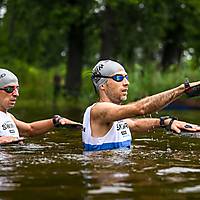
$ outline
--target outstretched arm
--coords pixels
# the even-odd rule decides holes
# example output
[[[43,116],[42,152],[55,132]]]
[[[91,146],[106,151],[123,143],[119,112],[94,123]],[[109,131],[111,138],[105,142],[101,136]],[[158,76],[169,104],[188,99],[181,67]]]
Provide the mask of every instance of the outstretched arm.
[[[150,131],[154,129],[162,127],[160,125],[160,119],[158,118],[143,118],[141,119],[126,119],[126,123],[127,122],[132,133],[137,132],[145,132]],[[166,126],[170,125],[171,126],[167,128],[169,128],[177,133],[180,133],[182,129],[183,130],[192,131],[190,132],[200,131],[200,126],[193,124],[181,121],[176,120],[170,121],[173,119],[169,118],[164,121],[164,125]],[[171,124],[169,123],[172,122]]]
[[[28,123],[21,121],[17,119],[12,115],[11,115],[16,125],[19,130],[20,136],[33,136],[43,134],[47,132],[55,127],[55,124],[53,123],[53,119],[47,119],[34,122],[30,123]],[[60,118],[59,120],[59,124],[64,125],[72,124],[77,125],[79,125],[79,128],[81,128],[81,124],[65,118]]]
[[[150,96],[142,99],[136,102],[130,104],[137,107],[138,109],[138,114],[149,114],[153,112],[157,111],[161,109],[169,104],[174,101],[186,91],[184,84],[181,85],[175,88],[159,93],[155,95]],[[190,87],[192,87],[196,86],[200,84],[200,81],[196,82],[190,83]]]
[[[126,119],[126,121],[128,124],[129,128],[132,133],[137,132],[145,132],[150,131],[157,128],[160,128],[160,119],[158,118],[142,118],[140,119]]]
[[[161,109],[169,104],[174,101],[185,92],[185,88],[183,83],[182,85],[172,89],[144,98],[138,101],[130,103],[126,105],[118,105],[111,103],[108,102],[98,103],[93,107],[92,112],[92,118],[100,121],[100,123],[106,123],[111,122],[122,119],[131,118],[135,116],[138,116],[152,113]],[[191,87],[200,84],[200,81],[196,82],[190,83]]]

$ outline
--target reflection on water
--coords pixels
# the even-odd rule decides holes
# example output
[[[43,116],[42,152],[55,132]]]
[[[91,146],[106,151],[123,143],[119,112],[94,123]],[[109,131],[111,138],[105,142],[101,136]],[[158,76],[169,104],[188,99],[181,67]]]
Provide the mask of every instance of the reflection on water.
[[[198,186],[190,187],[186,187],[182,189],[179,189],[178,192],[181,193],[200,193],[200,185],[196,185]]]
[[[196,172],[200,173],[200,169],[196,169],[183,167],[170,167],[170,168],[159,170],[158,169],[157,175],[163,175],[174,174],[187,173],[191,173],[189,172],[194,173],[194,172],[198,173]]]
[[[124,187],[122,186],[118,186],[112,185],[114,186],[103,186],[99,189],[93,190],[88,190],[88,194],[101,194],[110,193],[114,193],[116,194],[124,191],[125,192],[132,192],[133,189]]]
[[[86,153],[82,151],[81,134],[79,131],[73,131],[66,129],[61,129],[39,137],[27,139],[23,145],[14,145],[0,146],[0,199],[38,199],[82,199],[86,200],[97,199],[118,199],[122,200],[137,199],[142,199],[147,200],[154,199],[158,200],[165,199],[200,199],[200,140],[196,138],[183,137],[174,135],[167,135],[159,131],[146,134],[135,135],[133,141],[133,147],[129,150],[122,149],[120,150]],[[198,112],[195,119],[199,118]]]

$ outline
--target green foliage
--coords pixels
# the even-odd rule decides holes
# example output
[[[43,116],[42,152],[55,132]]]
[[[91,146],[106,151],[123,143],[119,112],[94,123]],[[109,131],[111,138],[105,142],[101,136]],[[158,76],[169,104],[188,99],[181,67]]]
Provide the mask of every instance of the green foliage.
[[[20,96],[19,98],[26,101],[27,100],[33,100],[33,102],[44,102],[44,103],[49,100],[47,99],[52,99],[52,72],[50,71],[46,71],[46,70],[29,65],[19,60],[16,60],[6,65],[2,64],[0,65],[3,67],[10,70],[17,75],[20,85]]]
[[[92,75],[91,70],[90,68],[85,67],[82,74],[82,81],[83,79],[82,83],[81,94],[79,100],[85,105],[91,104],[93,102],[98,98],[98,96],[95,91],[94,87],[92,83],[91,76]]]
[[[147,66],[142,66],[139,64],[135,64],[128,68],[129,82],[130,82],[129,89],[128,102],[130,101],[137,100],[146,96],[152,95],[182,84],[186,77],[191,81],[195,81],[199,79],[199,68],[192,68],[192,62],[186,62],[179,66],[172,66],[164,74],[159,71],[154,63],[150,64]],[[56,68],[45,70],[34,66],[28,65],[20,61],[16,60],[16,61],[6,66],[5,65],[1,65],[15,73],[18,77],[20,82],[20,95],[19,99],[17,103],[17,107],[25,108],[30,106],[35,108],[52,107],[53,103],[53,78],[55,74],[59,74],[62,79],[61,85],[64,86],[65,65],[61,65]],[[84,108],[89,105],[93,103],[97,100],[98,96],[95,92],[91,80],[91,68],[85,67],[82,73],[82,84],[81,93],[78,99],[73,98],[64,96],[64,89],[61,93],[57,98],[57,107],[62,110],[68,107],[79,107]]]
[[[35,98],[40,100],[51,99],[53,90],[52,85],[53,76],[58,69],[64,80],[67,73],[67,58],[74,58],[75,62],[78,58],[74,55],[69,55],[69,36],[71,25],[76,24],[80,25],[83,29],[84,46],[83,59],[83,67],[92,65],[99,59],[102,42],[102,27],[106,23],[105,16],[108,5],[112,11],[114,33],[112,37],[115,44],[113,45],[114,51],[113,59],[118,60],[123,63],[127,64],[130,75],[130,99],[136,99],[156,92],[171,86],[172,83],[176,84],[180,83],[186,77],[191,77],[191,79],[197,79],[195,73],[199,75],[200,51],[200,29],[197,27],[200,22],[200,1],[196,0],[129,0],[104,0],[100,1],[94,0],[84,1],[80,0],[50,1],[3,0],[0,6],[6,7],[7,11],[0,21],[0,62],[3,66],[7,66],[18,74],[23,86],[21,92],[23,99]],[[178,63],[189,54],[191,59],[185,63],[169,67],[164,75],[159,72],[160,62],[162,58],[163,48],[168,31],[175,29],[179,24],[182,29],[180,43],[181,53],[173,63]],[[80,96],[87,101],[95,99],[93,87],[90,82],[89,69],[85,67],[82,72],[82,88]],[[79,70],[74,68],[75,72]]]
[[[183,83],[186,78],[189,78],[190,81],[195,81],[199,80],[199,69],[192,69],[190,65],[186,63],[184,65],[178,66],[173,65],[165,72],[164,73],[158,70],[155,64],[152,64],[145,67],[145,70],[143,70],[142,66],[138,65],[134,65],[133,70],[129,71],[129,80],[130,84],[129,89],[129,101],[139,99],[146,96],[152,95],[177,86]]]
[[[158,70],[157,66],[153,63],[146,66],[142,66],[138,64],[133,65],[128,68],[129,82],[129,90],[128,101],[138,100],[146,96],[152,95],[163,91],[177,86],[183,83],[186,78],[189,78],[190,81],[194,81],[199,80],[199,68],[194,69],[190,66],[190,62],[186,62],[179,66],[172,66],[164,73]],[[94,90],[91,80],[91,69],[86,67],[82,75],[83,76],[82,93],[80,97],[80,101],[83,105],[87,105],[95,102],[98,97]]]
[[[194,58],[197,63],[200,52],[199,37],[199,30],[197,24],[200,23],[200,5],[198,0],[177,0],[173,1],[163,0],[130,0],[126,1],[122,0],[116,1],[115,0],[103,1],[90,0],[86,2],[80,0],[72,1],[68,0],[64,1],[32,1],[20,0],[14,1],[8,0],[3,2],[7,9],[5,16],[1,20],[0,32],[1,36],[0,41],[0,60],[19,59],[29,64],[49,68],[62,63],[67,63],[65,56],[61,56],[61,53],[67,54],[68,48],[68,36],[71,24],[84,24],[85,43],[84,64],[89,64],[94,61],[98,56],[101,43],[100,28],[99,24],[105,23],[103,15],[107,4],[111,6],[114,12],[115,18],[115,24],[116,34],[113,36],[117,42],[115,45],[115,57],[123,62],[130,63],[138,63],[143,64],[149,62],[153,62],[156,58],[159,63],[160,52],[163,43],[163,39],[167,30],[172,29],[179,23],[183,28],[182,36],[185,49],[194,48]]]

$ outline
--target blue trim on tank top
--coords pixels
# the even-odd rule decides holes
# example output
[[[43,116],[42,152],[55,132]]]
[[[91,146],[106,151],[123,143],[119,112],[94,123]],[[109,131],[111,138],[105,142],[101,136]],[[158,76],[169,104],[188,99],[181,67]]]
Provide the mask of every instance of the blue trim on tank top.
[[[131,146],[131,140],[129,140],[122,142],[118,142],[106,143],[99,145],[95,145],[87,144],[83,143],[84,151],[94,151],[109,150],[121,148],[125,148],[123,147],[130,148]]]

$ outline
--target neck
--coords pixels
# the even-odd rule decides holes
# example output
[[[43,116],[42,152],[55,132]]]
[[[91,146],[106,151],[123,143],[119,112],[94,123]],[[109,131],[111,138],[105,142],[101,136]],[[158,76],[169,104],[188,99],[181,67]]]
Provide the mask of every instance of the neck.
[[[6,113],[7,111],[7,110],[1,107],[0,106],[0,111]]]
[[[109,98],[105,97],[100,97],[98,101],[101,102],[109,102],[113,103]]]
[[[107,96],[105,92],[100,90],[99,93],[99,102],[108,102],[113,103],[119,105],[123,102],[120,101],[120,102],[116,100],[118,99],[110,97],[108,95]]]
[[[108,102],[113,103],[119,105],[123,104],[121,103],[123,102],[117,102],[112,100],[106,96],[102,97],[100,97],[98,101],[99,102]]]

